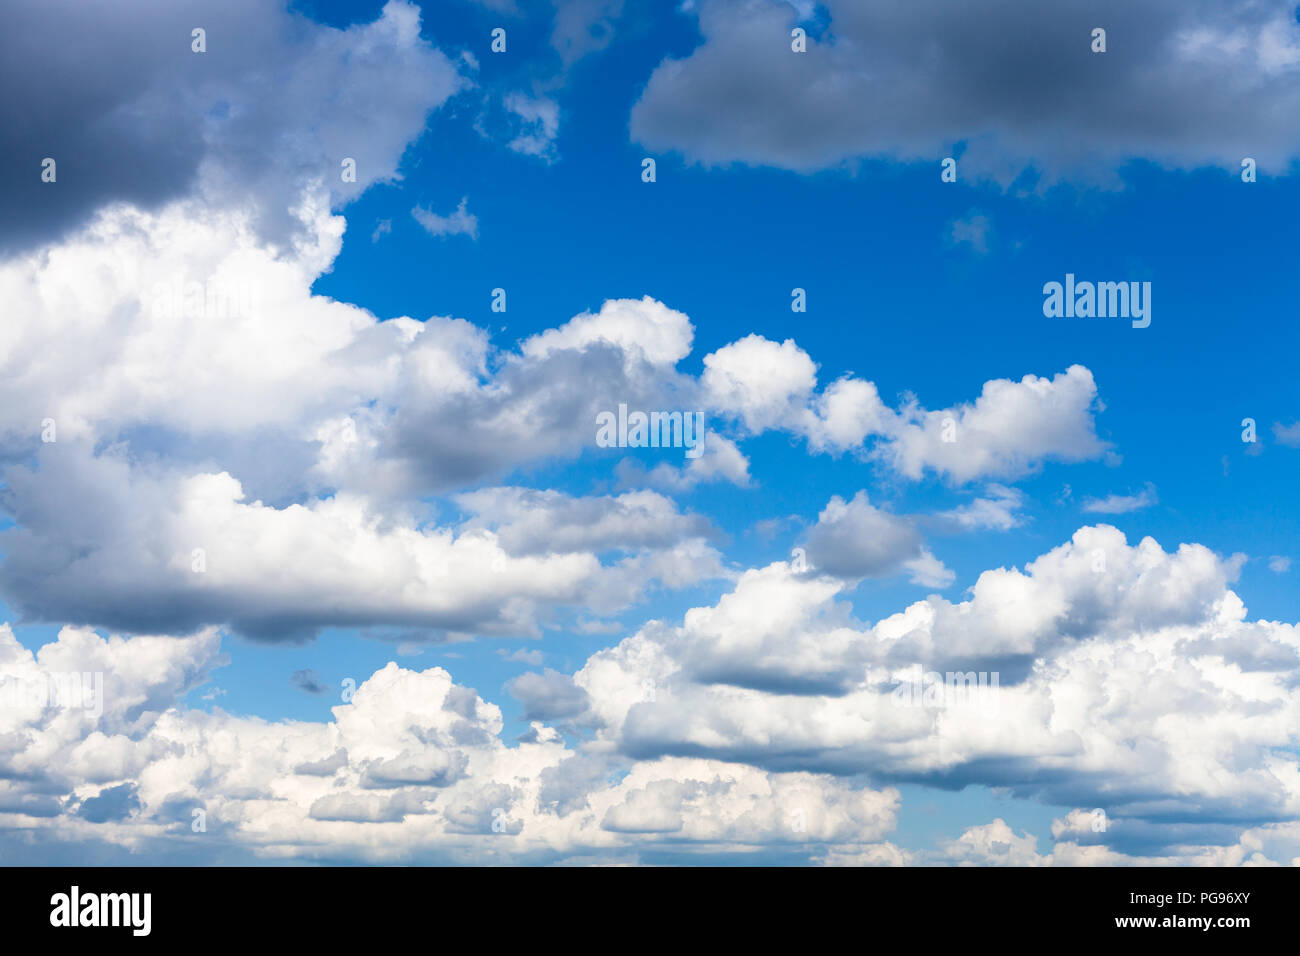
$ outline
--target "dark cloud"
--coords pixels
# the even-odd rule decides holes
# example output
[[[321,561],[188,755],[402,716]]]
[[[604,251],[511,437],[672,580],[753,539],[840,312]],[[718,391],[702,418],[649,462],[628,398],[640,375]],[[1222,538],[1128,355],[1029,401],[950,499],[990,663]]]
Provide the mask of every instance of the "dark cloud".
[[[1173,168],[1216,166],[1237,170],[1242,157],[1253,157],[1269,172],[1283,176],[1300,153],[1300,28],[1291,3],[1213,0],[995,0],[975,5],[926,0],[896,4],[825,0],[830,22],[823,33],[810,23],[807,53],[792,53],[790,32],[800,21],[793,5],[773,0],[704,0],[698,5],[703,44],[684,59],[663,61],[631,113],[631,135],[652,150],[678,150],[690,160],[711,164],[739,162],[805,171],[834,167],[858,158],[937,161],[965,143],[960,175],[1009,182],[1030,167],[1050,181],[1067,176],[1099,181],[1110,178],[1125,161],[1143,157]],[[1107,52],[1092,52],[1092,30],[1106,29]]]
[[[301,669],[293,673],[291,681],[296,687],[310,694],[319,695],[327,692],[330,688],[319,681],[317,673],[312,669]]]
[[[0,224],[0,256],[58,237],[109,203],[123,201],[147,209],[203,188],[250,201],[266,232],[281,237],[296,224],[288,211],[306,180],[323,178],[335,202],[345,202],[374,181],[392,177],[406,142],[420,132],[427,114],[463,85],[452,63],[417,37],[415,8],[391,3],[378,22],[339,31],[316,24],[263,0],[231,0],[218,4],[189,0],[132,0],[106,5],[64,0],[17,0],[6,5],[0,42]],[[340,164],[346,156],[357,160],[356,183],[343,183]],[[42,160],[56,160],[57,181],[41,182]],[[192,30],[205,29],[206,53],[192,51]]]

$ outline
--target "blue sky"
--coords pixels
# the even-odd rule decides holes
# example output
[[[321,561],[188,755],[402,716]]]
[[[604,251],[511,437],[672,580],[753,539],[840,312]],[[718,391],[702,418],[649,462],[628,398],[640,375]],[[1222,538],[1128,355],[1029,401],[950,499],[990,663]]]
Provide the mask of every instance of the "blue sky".
[[[308,78],[254,107],[264,70],[222,51],[234,31],[209,30],[213,86],[161,60],[152,82],[194,90],[162,107],[190,118],[195,102],[234,104],[196,131],[195,175],[164,195],[112,182],[77,199],[48,236],[15,238],[0,285],[38,323],[56,289],[108,297],[86,338],[88,361],[47,373],[30,348],[0,342],[0,364],[33,397],[6,424],[0,609],[19,643],[33,653],[78,626],[108,635],[168,634],[168,664],[141,667],[115,730],[125,756],[107,770],[64,739],[37,842],[176,860],[205,852],[189,829],[166,830],[167,807],[202,805],[222,820],[222,850],[256,858],[556,862],[1243,862],[1300,858],[1296,781],[1295,138],[1275,123],[1300,96],[1300,25],[1287,5],[994,5],[983,34],[927,24],[929,40],[960,64],[980,63],[956,122],[930,116],[954,77],[904,60],[918,28],[910,16],[777,0],[676,5],[459,1],[427,5],[299,2],[273,17],[240,4],[230,20],[284,44],[287,75]],[[861,666],[882,666],[897,681],[896,639],[878,622],[932,600],[982,616],[923,625],[936,669],[1004,670],[1003,684],[1042,693],[1021,715],[936,740],[872,722]],[[349,746],[330,792],[298,795],[294,767],[327,758],[344,688],[391,662],[421,681],[432,667],[482,699],[475,717],[513,758],[431,743],[432,730]],[[201,316],[210,338],[145,324],[114,344],[112,296],[92,284],[95,262],[146,261],[104,200],[116,194],[180,264],[175,273],[248,277],[271,306],[257,325]],[[546,415],[656,396],[704,408],[711,432],[735,444],[748,475],[673,482],[652,469],[684,465],[680,449],[599,449],[593,424]],[[746,829],[759,810],[704,806],[699,774],[758,773],[772,793],[809,773],[825,810],[825,835],[762,840]],[[483,529],[521,578],[492,584],[484,606],[403,575],[405,543]],[[253,785],[227,766],[205,804],[202,786],[152,764],[149,747],[218,749],[303,727],[314,749],[282,755]],[[1077,279],[1151,283],[1151,323],[1045,317],[1042,286]],[[509,851],[486,847],[507,779],[608,789],[586,797],[595,837],[522,783],[507,813],[524,827]],[[620,495],[652,494],[657,517],[608,536],[548,518],[534,491],[606,516]],[[834,382],[872,383],[885,410],[857,409],[861,432],[831,441],[806,415],[821,415]],[[283,845],[265,836],[244,792],[261,786],[303,804],[304,823]],[[1119,664],[1168,672],[1181,690],[1142,694],[1108,686],[1075,727],[1073,710]],[[1015,55],[989,57],[1014,22],[1053,51],[1063,78]],[[127,787],[134,803],[97,831],[79,810],[100,788]],[[424,357],[398,344],[395,319],[472,346]],[[1150,61],[1221,98],[1181,100],[1143,72]],[[357,185],[331,185],[342,143],[371,148]],[[650,700],[628,709],[609,673],[632,685],[651,674],[672,707]],[[205,516],[213,573],[197,585],[183,566]],[[788,634],[714,610],[772,600],[771,619],[792,621]],[[281,223],[296,198],[315,196],[345,229],[336,249],[328,215]],[[1103,546],[1078,529],[1109,525],[1098,590],[1073,571]],[[368,458],[331,458],[342,416],[357,428]],[[951,411],[962,431],[952,460],[926,431]],[[437,235],[415,217],[450,217],[462,202],[474,228]],[[50,653],[83,669],[114,666],[124,651]],[[1100,836],[1069,816],[1101,806],[1119,824]],[[1002,522],[959,522],[973,501],[1001,501]],[[632,299],[633,332],[618,332],[607,302]],[[375,540],[355,533],[362,517],[332,523],[333,506],[379,522]],[[526,120],[508,104],[531,103],[557,118],[553,129]],[[1219,719],[1226,739],[1200,749],[1184,742]],[[60,440],[40,447],[32,425],[51,410]],[[1112,24],[1106,53],[1088,50],[1093,18]],[[375,577],[346,579],[349,555],[369,555]],[[383,777],[383,767],[442,768],[431,778]],[[503,501],[524,494],[513,546]],[[789,689],[813,670],[839,690]],[[202,476],[242,483],[243,505]],[[817,384],[780,390],[810,362]],[[809,53],[789,50],[789,30],[809,31]],[[806,547],[809,577],[782,570]],[[941,181],[941,159],[958,158],[958,182]],[[1259,159],[1258,181],[1244,182],[1240,157]],[[688,335],[665,362],[647,351]],[[488,49],[493,27],[508,35],[502,54]],[[807,312],[792,312],[792,289],[805,289]],[[508,309],[491,311],[493,289],[506,289]],[[642,182],[642,159],[657,163],[655,182]]]

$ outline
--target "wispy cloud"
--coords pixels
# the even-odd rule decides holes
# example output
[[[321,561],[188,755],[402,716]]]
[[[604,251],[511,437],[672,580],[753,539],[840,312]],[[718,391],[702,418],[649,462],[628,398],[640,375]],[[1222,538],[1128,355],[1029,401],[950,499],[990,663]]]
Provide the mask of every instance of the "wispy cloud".
[[[1087,498],[1083,505],[1083,510],[1090,513],[1111,514],[1123,514],[1142,509],[1158,503],[1155,486],[1149,483],[1140,493],[1133,495],[1124,495],[1112,494],[1100,499],[1094,498]]]
[[[966,216],[955,219],[949,224],[947,238],[952,246],[968,245],[974,253],[981,255],[987,254],[989,250],[989,241],[992,225],[991,220],[985,214],[972,210]]]
[[[1277,441],[1282,444],[1291,447],[1300,447],[1300,420],[1289,425],[1284,426],[1279,422],[1275,422],[1273,426],[1274,435]]]
[[[467,235],[476,240],[478,236],[478,221],[475,215],[467,211],[467,196],[462,198],[456,210],[446,216],[438,215],[430,210],[418,205],[412,209],[412,215],[424,230],[432,236],[442,238],[457,235]]]
[[[328,689],[326,685],[320,681],[319,676],[314,669],[309,668],[295,671],[291,678],[291,682],[301,690],[310,694],[318,695],[326,693]]]
[[[1025,495],[1017,489],[1000,484],[994,483],[988,485],[983,496],[976,498],[966,505],[941,513],[939,517],[951,520],[965,530],[989,529],[1003,531],[1016,527],[1022,522],[1018,511],[1023,508]]]

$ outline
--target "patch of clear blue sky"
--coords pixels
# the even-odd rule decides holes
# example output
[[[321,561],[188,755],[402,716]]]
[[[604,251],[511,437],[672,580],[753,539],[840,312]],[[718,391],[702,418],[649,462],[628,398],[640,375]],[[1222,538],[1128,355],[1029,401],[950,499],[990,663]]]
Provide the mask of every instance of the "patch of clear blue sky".
[[[1133,543],[1149,533],[1168,550],[1187,540],[1250,556],[1237,587],[1252,616],[1297,621],[1299,451],[1274,443],[1270,425],[1299,419],[1294,234],[1300,204],[1294,182],[1266,169],[1252,186],[1227,171],[1168,172],[1137,161],[1124,169],[1122,190],[1098,191],[1066,185],[1041,196],[1021,196],[982,184],[941,184],[937,162],[900,165],[875,162],[811,175],[737,166],[707,169],[658,154],[658,183],[641,183],[639,162],[649,153],[629,140],[628,115],[648,75],[667,52],[684,56],[697,41],[692,20],[663,6],[662,15],[634,14],[609,48],[580,62],[554,92],[562,110],[556,163],[518,155],[472,128],[484,100],[559,70],[544,22],[501,17],[467,2],[425,6],[424,33],[450,54],[468,48],[480,59],[480,87],[438,111],[402,163],[403,182],[373,188],[349,207],[343,252],[314,290],[388,316],[458,315],[489,329],[501,349],[613,298],[650,295],[689,315],[696,328],[695,350],[680,368],[698,374],[704,354],[747,334],[794,340],[819,363],[822,384],[849,372],[870,379],[891,404],[910,391],[929,409],[974,399],[987,379],[1057,374],[1076,362],[1093,370],[1105,409],[1097,415],[1099,435],[1113,444],[1120,461],[1051,466],[1015,484],[1028,495],[1024,526],[1008,532],[934,537],[930,547],[958,576],[942,593],[956,601],[987,567],[1021,566],[1096,520],[1117,524]],[[223,694],[191,704],[278,719],[326,720],[338,694],[310,695],[291,686],[293,671],[312,668],[326,685],[362,679],[392,659],[407,667],[442,666],[505,711],[507,740],[527,728],[504,683],[531,668],[498,652],[541,649],[545,666],[568,672],[651,617],[677,622],[685,608],[717,600],[723,582],[704,582],[691,591],[657,595],[619,617],[625,630],[610,636],[577,635],[562,615],[541,641],[495,639],[427,646],[415,656],[398,656],[395,644],[335,630],[303,645],[264,645],[227,637],[230,662],[213,677]],[[785,435],[767,435],[742,445],[752,460],[753,487],[703,486],[680,500],[716,523],[726,559],[739,569],[786,558],[802,531],[798,521],[769,539],[754,531],[756,521],[793,515],[810,524],[833,493],[848,498],[864,487],[877,504],[922,514],[966,502],[980,485],[957,489],[934,478],[908,484],[849,456],[814,456]],[[907,785],[897,842],[921,849],[999,816],[1050,846],[1050,820],[1067,810],[971,788],[955,793]],[[1041,286],[1068,272],[1089,280],[1151,280],[1154,321],[1141,331],[1120,320],[1043,318]],[[595,450],[576,461],[547,462],[501,480],[585,494],[612,490],[613,465],[624,452]],[[923,597],[930,590],[899,580],[863,583],[851,597],[858,618],[869,623]],[[430,238],[410,216],[417,203],[447,215],[466,196],[480,236]],[[1158,488],[1159,504],[1124,516],[1083,514],[1084,497],[1136,493],[1149,482]],[[951,222],[976,210],[992,221],[987,255],[946,242]],[[304,2],[296,9],[336,26],[372,19],[383,5]],[[510,53],[490,55],[487,31],[499,24],[510,30]],[[1239,438],[1243,417],[1256,419],[1262,444],[1253,456]],[[19,626],[24,644],[36,646],[53,636],[53,627]],[[1297,568],[1279,576],[1266,568],[1269,555],[1291,555]],[[508,313],[490,313],[490,291],[508,289]],[[790,312],[790,291],[808,290],[808,313]],[[371,232],[387,218],[392,232],[372,243]]]

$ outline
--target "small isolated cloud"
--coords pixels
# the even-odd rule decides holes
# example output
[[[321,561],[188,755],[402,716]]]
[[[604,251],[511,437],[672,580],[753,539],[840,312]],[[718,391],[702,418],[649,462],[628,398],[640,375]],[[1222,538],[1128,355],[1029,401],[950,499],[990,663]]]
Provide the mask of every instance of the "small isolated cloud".
[[[954,219],[949,225],[947,239],[952,246],[968,245],[973,252],[980,255],[988,254],[989,249],[988,242],[991,230],[991,221],[988,216],[973,210],[965,216]]]
[[[928,587],[944,587],[954,579],[952,573],[924,547],[922,536],[911,519],[884,511],[870,504],[866,493],[860,490],[850,502],[834,495],[807,536],[808,559],[816,571],[845,579],[851,579],[888,576],[907,569],[913,582]]]
[[[1273,426],[1273,430],[1276,440],[1281,444],[1291,447],[1300,447],[1300,420],[1289,425],[1284,426],[1279,422],[1275,422]]]
[[[1288,572],[1291,566],[1291,558],[1286,556],[1275,556],[1270,557],[1268,561],[1268,569],[1274,573],[1280,574]]]
[[[318,695],[326,693],[328,689],[326,685],[322,683],[314,669],[303,669],[294,672],[292,676],[291,681],[295,686],[307,693]]]
[[[521,154],[535,156],[549,161],[555,158],[555,141],[559,124],[559,108],[555,100],[543,96],[532,97],[520,92],[512,92],[504,98],[504,107],[515,117],[517,133],[507,145],[512,150]]]
[[[986,487],[984,495],[976,498],[969,503],[943,513],[938,516],[954,523],[963,530],[973,530],[989,529],[1001,531],[1009,530],[1020,525],[1023,521],[1018,513],[1024,504],[1024,494],[1017,489],[992,482]]]
[[[462,198],[456,210],[445,217],[419,206],[412,208],[412,215],[424,230],[432,236],[443,238],[456,235],[467,235],[476,240],[478,236],[478,218],[467,211],[467,196]]]
[[[390,219],[386,219],[378,222],[372,234],[372,243],[376,242],[383,236],[391,233],[392,229],[392,224]]]
[[[803,520],[799,515],[792,514],[784,516],[760,520],[753,525],[753,531],[766,541],[771,541],[778,535],[783,533],[789,529],[797,527]]]
[[[586,55],[603,50],[614,38],[614,25],[623,12],[624,0],[553,0],[555,8],[555,17],[551,40],[552,46],[560,55],[566,68]]]
[[[1084,512],[1107,514],[1123,514],[1142,509],[1158,503],[1155,487],[1149,482],[1141,493],[1134,495],[1121,495],[1113,494],[1101,499],[1091,498],[1085,500],[1083,507]]]
[[[916,479],[931,470],[956,483],[983,477],[1013,478],[1038,471],[1044,461],[1078,462],[1105,456],[1109,446],[1096,435],[1093,408],[1098,407],[1096,386],[1091,371],[1076,364],[1052,378],[1027,375],[1017,382],[1007,379],[989,380],[977,400],[934,412],[911,400],[888,425],[888,442],[875,452],[905,477]]]

